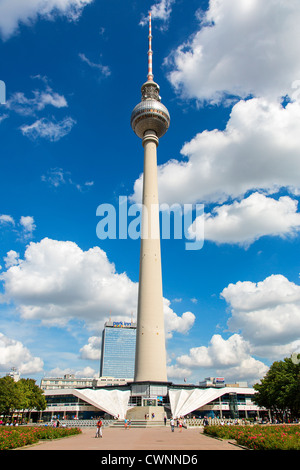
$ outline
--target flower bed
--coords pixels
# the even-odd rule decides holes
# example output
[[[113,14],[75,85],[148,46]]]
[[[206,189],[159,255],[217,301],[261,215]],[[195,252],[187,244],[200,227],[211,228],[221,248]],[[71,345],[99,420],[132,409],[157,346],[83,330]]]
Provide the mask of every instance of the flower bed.
[[[41,427],[43,426],[35,427],[28,426],[12,427],[4,427],[6,426],[0,428],[0,450],[8,450],[17,448],[36,443],[40,440],[51,439],[55,439],[75,435],[81,433],[81,430],[78,428],[62,428]]]
[[[207,426],[204,431],[205,434],[224,439],[235,440],[238,444],[253,450],[300,450],[300,425],[270,425],[266,426],[258,425],[253,426]]]

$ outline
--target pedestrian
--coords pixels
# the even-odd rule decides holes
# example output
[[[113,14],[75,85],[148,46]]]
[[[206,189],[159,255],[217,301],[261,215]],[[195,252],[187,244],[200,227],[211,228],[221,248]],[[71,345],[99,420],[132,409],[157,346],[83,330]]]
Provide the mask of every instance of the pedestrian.
[[[124,426],[126,430],[127,428],[127,420],[125,417],[124,422]]]
[[[175,423],[173,417],[172,417],[170,421],[171,431],[174,432]]]
[[[179,422],[179,432],[182,432],[182,420],[180,417]]]
[[[97,438],[100,437],[102,438],[102,428],[103,424],[101,419],[99,417],[99,419],[97,423],[97,429],[95,437]]]
[[[165,414],[164,419],[164,423],[166,426],[167,420],[167,418]]]

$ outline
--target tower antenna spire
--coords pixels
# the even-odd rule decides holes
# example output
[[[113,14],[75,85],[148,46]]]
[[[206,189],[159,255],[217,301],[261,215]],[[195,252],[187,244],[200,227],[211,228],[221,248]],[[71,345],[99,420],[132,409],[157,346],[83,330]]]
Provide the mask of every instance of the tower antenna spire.
[[[151,12],[149,12],[149,37],[148,35],[149,41],[148,60],[148,77],[147,75],[148,81],[153,81],[152,59],[153,54],[152,47],[152,33],[151,16]]]

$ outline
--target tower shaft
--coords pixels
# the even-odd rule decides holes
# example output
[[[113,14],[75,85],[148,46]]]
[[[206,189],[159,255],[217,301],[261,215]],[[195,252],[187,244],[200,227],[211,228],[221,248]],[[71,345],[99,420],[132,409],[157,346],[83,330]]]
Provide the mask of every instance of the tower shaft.
[[[143,204],[142,223],[142,231],[140,257],[139,289],[138,302],[137,327],[135,369],[135,381],[150,381],[167,382],[163,303],[160,240],[157,171],[157,151],[158,139],[154,131],[149,130],[145,132],[143,140],[144,154]]]
[[[144,149],[143,209],[142,210],[142,231],[140,255],[139,289],[138,300],[136,350],[135,363],[135,382],[167,382],[166,361],[162,283],[160,238],[157,172],[157,147],[160,139],[168,130],[170,123],[170,117],[167,108],[162,104],[159,94],[159,85],[153,81],[152,60],[152,40],[151,17],[149,13],[149,33],[148,72],[147,81],[141,86],[142,98],[140,103],[136,105],[131,115],[131,126],[137,136],[141,138]]]

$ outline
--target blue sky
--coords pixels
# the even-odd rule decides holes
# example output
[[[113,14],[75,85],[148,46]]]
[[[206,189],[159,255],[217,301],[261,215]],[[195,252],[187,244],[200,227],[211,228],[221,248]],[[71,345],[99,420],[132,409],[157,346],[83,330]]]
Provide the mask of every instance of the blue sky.
[[[127,196],[132,204],[140,200],[144,149],[130,127],[130,114],[140,99],[140,88],[147,78],[147,13],[152,12],[154,80],[160,85],[162,100],[171,114],[171,127],[158,146],[158,175],[160,203],[204,204],[204,244],[201,250],[187,251],[184,240],[162,240],[162,263],[169,380],[196,382],[208,376],[224,376],[227,382],[242,380],[251,384],[262,378],[271,363],[290,355],[300,347],[299,231],[300,161],[300,68],[298,59],[300,6],[295,2],[244,0],[152,0],[148,1],[86,0],[29,0],[25,6],[21,0],[0,0],[0,23],[1,79],[6,83],[6,104],[0,105],[1,161],[0,256],[1,274],[0,375],[17,366],[23,376],[39,380],[44,375],[59,375],[72,372],[80,376],[97,376],[99,372],[101,331],[107,318],[130,321],[136,314],[139,261],[139,240],[99,240],[96,233],[98,205],[107,203],[118,207],[119,196]]]

